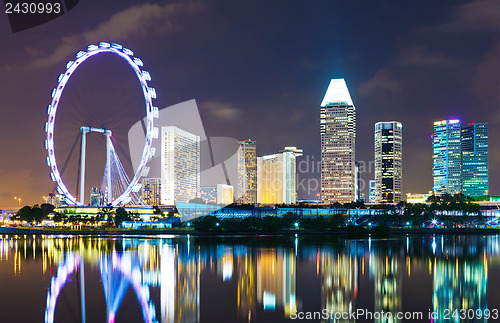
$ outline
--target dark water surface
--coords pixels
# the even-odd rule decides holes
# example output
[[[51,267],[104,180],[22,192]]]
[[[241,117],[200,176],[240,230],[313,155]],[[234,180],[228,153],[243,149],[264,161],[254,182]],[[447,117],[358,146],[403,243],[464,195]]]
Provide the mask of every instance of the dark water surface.
[[[345,239],[332,236],[191,237],[179,236],[106,237],[56,236],[24,236],[2,235],[0,239],[0,322],[230,322],[241,321],[266,322],[301,321],[293,318],[316,316],[318,322],[498,322],[500,305],[500,240],[498,236],[464,235],[397,236],[388,238]],[[412,319],[397,319],[396,314],[406,315]],[[345,317],[351,313],[358,313],[357,317]],[[449,321],[443,318],[448,313]]]

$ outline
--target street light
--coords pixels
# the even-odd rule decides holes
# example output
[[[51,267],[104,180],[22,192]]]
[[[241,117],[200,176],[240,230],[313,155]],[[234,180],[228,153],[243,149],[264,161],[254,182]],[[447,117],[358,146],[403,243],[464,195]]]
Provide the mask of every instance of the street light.
[[[295,228],[298,228],[299,225],[298,222],[295,222],[294,224]]]
[[[21,198],[19,197],[14,197],[14,199],[18,201],[19,205],[20,208],[21,202]]]

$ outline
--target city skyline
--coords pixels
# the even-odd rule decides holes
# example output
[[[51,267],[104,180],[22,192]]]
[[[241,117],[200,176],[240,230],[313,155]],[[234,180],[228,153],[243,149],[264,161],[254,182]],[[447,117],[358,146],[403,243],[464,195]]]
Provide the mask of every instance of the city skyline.
[[[368,163],[373,157],[373,124],[382,120],[400,120],[405,126],[404,192],[427,192],[432,186],[432,150],[429,138],[434,120],[461,118],[468,120],[488,120],[491,139],[500,135],[498,75],[500,45],[498,39],[499,4],[495,1],[467,1],[434,3],[429,14],[429,4],[412,2],[363,1],[355,3],[327,2],[312,5],[299,2],[284,3],[279,1],[265,4],[242,2],[228,5],[215,2],[170,3],[154,2],[140,4],[125,1],[111,4],[90,1],[81,3],[66,15],[33,29],[12,34],[5,15],[0,15],[0,45],[7,50],[0,52],[2,77],[0,94],[3,117],[0,121],[0,145],[3,157],[0,163],[0,208],[17,207],[19,197],[23,204],[40,204],[53,187],[44,160],[42,124],[46,121],[45,108],[50,102],[50,94],[64,65],[77,51],[91,43],[106,40],[119,42],[134,50],[147,64],[157,91],[160,108],[194,98],[198,100],[207,133],[211,135],[254,139],[259,142],[258,155],[267,155],[286,145],[302,147],[310,159],[319,157],[316,108],[330,78],[345,78],[357,108],[357,160]],[[142,116],[140,92],[127,70],[112,58],[102,58],[83,67],[68,86],[72,87],[63,98],[60,120],[75,124],[73,116],[79,121],[76,127],[87,124],[89,116],[102,121],[98,126],[113,130],[117,142],[126,147],[124,132]],[[499,144],[493,139],[490,146],[490,194],[499,194],[500,188],[495,180],[500,174],[496,161],[500,154]],[[331,11],[359,18],[356,25],[344,30],[326,18]],[[234,11],[255,13],[261,23],[254,27],[254,17],[231,18]],[[299,195],[307,198],[316,197],[317,191],[300,191]],[[319,172],[299,174],[303,178],[319,178]],[[59,134],[68,138],[73,137],[69,126]],[[374,177],[373,171],[361,174],[364,181]],[[139,28],[144,21],[148,21],[149,34]],[[140,23],[125,18],[135,15],[141,16]],[[130,21],[121,25],[115,21]]]

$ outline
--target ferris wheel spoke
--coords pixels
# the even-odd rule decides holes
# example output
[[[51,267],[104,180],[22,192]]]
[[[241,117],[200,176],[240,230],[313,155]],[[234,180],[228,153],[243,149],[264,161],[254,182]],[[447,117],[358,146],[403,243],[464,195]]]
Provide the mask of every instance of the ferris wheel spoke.
[[[80,139],[80,137],[79,133],[78,133],[65,161],[61,170],[61,176],[63,175],[69,162],[72,155]],[[55,192],[57,188],[57,182],[55,182],[52,192]]]

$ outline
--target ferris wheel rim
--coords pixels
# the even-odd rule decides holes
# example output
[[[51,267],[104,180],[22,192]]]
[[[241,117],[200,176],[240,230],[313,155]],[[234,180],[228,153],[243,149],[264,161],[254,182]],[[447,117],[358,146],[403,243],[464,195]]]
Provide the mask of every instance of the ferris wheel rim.
[[[52,99],[51,104],[47,107],[48,120],[45,125],[45,131],[47,135],[45,142],[45,146],[48,156],[46,160],[47,164],[51,169],[51,178],[57,185],[57,191],[66,197],[66,201],[77,206],[84,206],[69,191],[61,177],[56,160],[54,140],[54,128],[57,110],[61,96],[67,83],[74,72],[84,61],[96,55],[104,53],[110,53],[115,54],[124,59],[134,71],[140,83],[144,97],[146,108],[146,129],[145,140],[141,159],[132,179],[129,184],[124,190],[111,204],[114,206],[127,203],[132,192],[137,192],[140,188],[139,178],[140,179],[148,161],[151,157],[152,142],[159,130],[154,127],[154,119],[158,117],[158,108],[153,105],[153,99],[156,99],[156,90],[148,86],[147,82],[152,80],[149,72],[145,71],[140,68],[143,64],[142,60],[134,55],[133,51],[115,43],[101,42],[97,45],[92,44],[87,46],[87,50],[76,52],[76,61],[69,61],[66,65],[66,71],[59,75],[57,87],[52,90]]]

